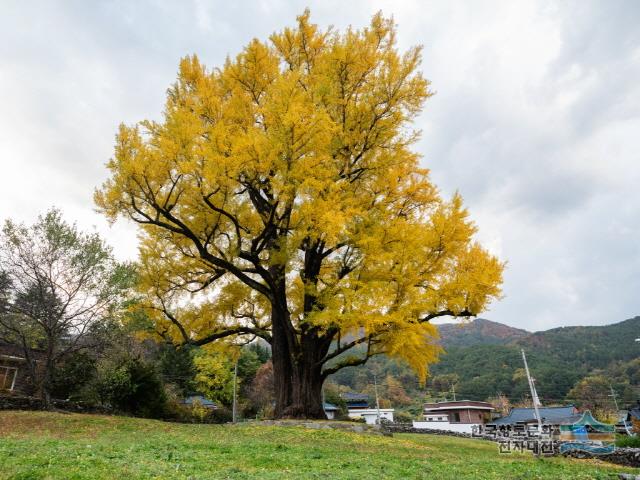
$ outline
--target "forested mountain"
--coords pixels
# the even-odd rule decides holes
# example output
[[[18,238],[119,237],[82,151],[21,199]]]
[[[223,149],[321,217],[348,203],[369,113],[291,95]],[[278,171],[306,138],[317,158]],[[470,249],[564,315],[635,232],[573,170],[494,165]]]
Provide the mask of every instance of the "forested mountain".
[[[601,368],[606,368],[611,362],[632,360],[640,356],[640,343],[636,343],[635,339],[640,337],[640,316],[617,323],[604,326],[581,326],[556,328],[531,334],[518,340],[515,344],[524,348],[528,351],[535,351],[543,355],[547,355],[562,363],[575,367],[588,369]]]
[[[503,324],[480,318],[478,318],[468,323],[452,324],[451,323],[438,325],[441,341],[445,348],[460,346],[491,345],[502,345],[527,336],[530,332]]]
[[[532,375],[537,379],[537,390],[543,402],[554,403],[565,401],[582,402],[583,398],[571,398],[570,391],[583,377],[600,375],[614,387],[622,403],[634,401],[638,382],[637,371],[640,366],[640,345],[634,341],[640,335],[640,316],[613,325],[565,327],[523,335],[494,346],[496,335],[482,335],[487,320],[480,321],[480,326],[474,325],[479,319],[468,325],[470,333],[463,344],[456,337],[452,343],[448,337],[450,329],[445,327],[442,337],[446,352],[442,357],[441,362],[432,368],[432,382],[437,384],[438,376],[455,374],[458,378],[457,387],[459,395],[471,398],[489,398],[502,392],[515,402],[528,396],[528,387],[523,375],[523,365],[520,348],[526,351]],[[473,332],[477,332],[474,343],[469,341]],[[599,392],[600,397],[610,392]]]
[[[441,342],[445,350],[439,362],[431,367],[431,374],[426,386],[422,388],[406,366],[385,358],[376,359],[364,368],[347,370],[332,379],[335,383],[357,390],[371,389],[372,372],[376,372],[384,392],[386,377],[397,378],[411,397],[426,398],[452,398],[455,389],[456,397],[480,400],[492,398],[500,394],[507,396],[512,403],[528,402],[529,390],[524,372],[521,349],[525,350],[532,375],[536,378],[538,394],[544,404],[570,402],[580,404],[595,400],[614,404],[609,389],[614,389],[621,407],[636,401],[640,382],[640,344],[634,341],[640,334],[640,316],[617,323],[604,326],[589,326],[565,327],[532,333],[483,319],[477,319],[462,326],[450,324],[440,325]],[[596,389],[573,388],[586,378],[587,384],[594,383],[600,385]]]

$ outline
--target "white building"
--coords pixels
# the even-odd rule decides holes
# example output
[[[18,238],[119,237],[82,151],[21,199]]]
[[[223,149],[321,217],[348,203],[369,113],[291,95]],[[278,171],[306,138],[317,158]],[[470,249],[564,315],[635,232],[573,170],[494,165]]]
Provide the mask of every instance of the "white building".
[[[453,432],[473,434],[473,428],[485,423],[489,419],[490,413],[495,409],[492,405],[486,402],[464,400],[460,401],[454,401],[430,403],[425,403],[424,408],[424,421],[413,421],[414,428],[445,430]]]
[[[334,405],[330,403],[326,402],[323,404],[323,408],[327,419],[331,420],[335,419],[338,411],[338,408]]]
[[[367,424],[374,425],[378,423],[378,414],[380,419],[389,420],[387,421],[393,422],[394,409],[382,409],[369,408],[365,409],[348,409],[348,417],[355,419],[364,418]]]

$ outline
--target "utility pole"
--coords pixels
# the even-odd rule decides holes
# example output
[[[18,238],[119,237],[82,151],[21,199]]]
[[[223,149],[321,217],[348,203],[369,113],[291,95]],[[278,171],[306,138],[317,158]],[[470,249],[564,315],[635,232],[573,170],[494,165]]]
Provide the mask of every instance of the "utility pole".
[[[237,418],[237,381],[238,365],[238,361],[236,360],[234,371],[233,397],[232,418],[232,423],[236,424]]]
[[[611,394],[607,396],[609,396],[612,397],[615,405],[616,411],[616,415],[619,410],[619,407],[617,401],[617,395],[611,384],[610,383],[610,388]]]
[[[377,383],[377,378],[375,372],[374,374],[374,386],[376,399],[376,403],[377,415],[378,424],[380,424],[380,412],[379,399]]]
[[[456,401],[455,386],[455,384],[452,384],[451,387],[452,389],[453,401]]]
[[[542,424],[540,415],[538,407],[541,406],[536,390],[534,382],[530,375],[524,349],[521,349],[522,357],[524,362],[525,370],[529,384],[530,389],[536,418],[538,425],[538,431],[539,437],[542,433]]]

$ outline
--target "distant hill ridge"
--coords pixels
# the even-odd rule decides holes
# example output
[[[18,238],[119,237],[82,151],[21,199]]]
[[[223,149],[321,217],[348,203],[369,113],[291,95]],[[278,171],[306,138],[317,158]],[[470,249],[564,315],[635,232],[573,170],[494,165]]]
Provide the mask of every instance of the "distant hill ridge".
[[[605,375],[621,395],[623,391],[627,401],[636,401],[636,391],[640,393],[640,344],[634,341],[640,336],[640,315],[617,323],[601,326],[579,326],[561,327],[533,333],[484,319],[478,319],[462,325],[442,324],[438,326],[445,352],[431,369],[432,375],[455,374],[459,377],[458,392],[470,398],[479,399],[486,398],[501,392],[513,398],[521,398],[527,395],[528,383],[519,380],[518,370],[522,368],[520,349],[524,348],[527,354],[529,367],[537,380],[538,392],[545,401],[561,401],[578,380],[588,375]]]
[[[580,326],[558,327],[543,331],[531,332],[481,318],[475,319],[467,323],[438,325],[442,344],[445,348],[487,345],[510,345],[534,349],[566,360],[578,358],[588,363],[594,357],[610,357],[609,360],[629,360],[640,356],[640,346],[634,340],[640,336],[640,315],[620,322],[601,326]]]
[[[500,323],[481,318],[477,318],[467,323],[453,324],[442,324],[438,325],[442,345],[445,347],[460,346],[489,345],[503,345],[530,335],[528,331],[516,328]]]

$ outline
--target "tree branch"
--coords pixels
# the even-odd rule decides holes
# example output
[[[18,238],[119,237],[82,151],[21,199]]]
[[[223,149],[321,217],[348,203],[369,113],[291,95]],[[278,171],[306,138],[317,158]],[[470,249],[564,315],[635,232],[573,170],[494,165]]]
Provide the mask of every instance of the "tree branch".
[[[334,373],[335,373],[344,368],[352,366],[357,366],[365,364],[372,356],[383,354],[387,351],[377,351],[375,352],[368,352],[363,358],[352,357],[330,368],[324,369],[321,374],[323,379]]]
[[[323,364],[345,352],[354,347],[365,342],[369,341],[369,342],[373,340],[373,335],[369,335],[360,338],[336,348],[336,349],[329,353],[322,359],[318,363]]]
[[[419,323],[423,323],[428,322],[434,318],[445,316],[460,317],[474,317],[478,315],[468,310],[464,310],[457,313],[450,310],[445,310],[443,311],[437,312],[429,314],[421,319],[419,319]]]

